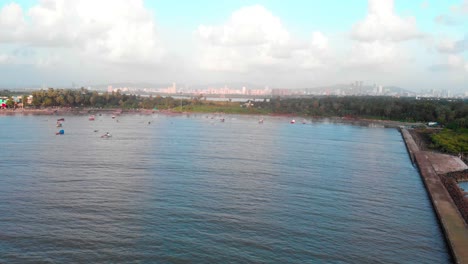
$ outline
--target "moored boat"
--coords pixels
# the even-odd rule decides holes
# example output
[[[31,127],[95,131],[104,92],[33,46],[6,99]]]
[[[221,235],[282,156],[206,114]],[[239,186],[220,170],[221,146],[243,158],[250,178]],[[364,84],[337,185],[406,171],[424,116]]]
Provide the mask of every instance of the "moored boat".
[[[103,138],[109,138],[113,136],[108,132],[105,133],[105,134],[100,137]]]

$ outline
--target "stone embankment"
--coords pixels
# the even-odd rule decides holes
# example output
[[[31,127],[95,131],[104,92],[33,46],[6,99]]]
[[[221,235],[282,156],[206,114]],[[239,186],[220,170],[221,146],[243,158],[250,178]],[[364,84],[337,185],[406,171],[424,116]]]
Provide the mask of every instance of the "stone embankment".
[[[455,263],[468,264],[468,227],[454,202],[441,180],[437,172],[446,172],[465,170],[467,166],[462,162],[458,162],[459,158],[451,156],[424,151],[420,151],[417,145],[410,134],[406,129],[402,128],[401,132],[406,144],[411,159],[418,167],[422,178],[445,236],[453,257]]]

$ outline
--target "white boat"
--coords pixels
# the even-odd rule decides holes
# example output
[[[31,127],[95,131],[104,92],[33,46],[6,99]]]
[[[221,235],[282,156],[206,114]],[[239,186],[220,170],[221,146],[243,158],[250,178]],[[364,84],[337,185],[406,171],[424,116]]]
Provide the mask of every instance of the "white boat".
[[[293,119],[289,122],[292,124],[295,124],[296,121]]]

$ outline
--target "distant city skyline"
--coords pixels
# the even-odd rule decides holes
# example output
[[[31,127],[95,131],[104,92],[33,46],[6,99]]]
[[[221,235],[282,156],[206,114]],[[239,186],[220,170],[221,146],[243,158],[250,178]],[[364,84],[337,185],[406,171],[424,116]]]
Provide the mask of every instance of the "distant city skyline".
[[[41,85],[52,87],[65,87],[124,82],[177,83],[193,86],[211,83],[254,83],[259,89],[270,88],[300,89],[351,83],[358,81],[379,86],[397,86],[417,92],[435,90],[465,93],[468,89],[468,0],[449,0],[445,1],[427,0],[356,0],[352,1],[268,0],[231,0],[225,1],[203,0],[199,1],[85,0],[66,1],[60,0],[0,0],[0,88],[11,88]]]

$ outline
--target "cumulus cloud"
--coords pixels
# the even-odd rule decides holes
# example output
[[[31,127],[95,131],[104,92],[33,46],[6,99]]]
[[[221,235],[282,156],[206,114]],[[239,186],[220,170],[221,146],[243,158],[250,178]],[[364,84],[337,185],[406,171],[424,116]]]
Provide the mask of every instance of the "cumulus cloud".
[[[328,41],[327,37],[321,32],[318,31],[314,32],[313,31],[312,37],[311,46],[319,50],[324,50],[328,48]]]
[[[395,42],[408,40],[422,37],[422,34],[418,31],[415,18],[411,17],[403,18],[395,14],[394,9],[394,4],[393,0],[369,0],[368,16],[362,21],[354,25],[351,35],[353,39],[361,41],[366,41],[370,42],[378,40],[383,41],[390,41]]]
[[[202,43],[202,57],[201,66],[206,69],[215,70],[242,71],[247,70],[250,65],[273,64],[281,60],[290,56],[289,52],[285,49],[290,41],[290,37],[288,32],[283,26],[280,19],[274,15],[262,6],[257,5],[242,8],[234,12],[226,23],[220,26],[208,26],[202,25],[198,27],[197,34]]]
[[[319,50],[324,51],[328,46],[328,41],[324,34],[317,31],[312,34],[312,39],[310,43],[306,43],[293,39],[288,31],[283,25],[279,17],[275,16],[268,10],[260,5],[255,5],[241,8],[233,12],[227,22],[222,25],[216,26],[212,26],[202,25],[197,28],[196,34],[200,40],[200,45],[201,55],[200,61],[202,69],[225,71],[237,71],[244,72],[252,69],[256,67],[274,67],[276,66],[286,68],[290,65],[311,65],[310,60],[319,60],[319,56],[315,56]]]
[[[356,67],[365,67],[367,68],[371,67],[375,69],[385,68],[399,62],[406,60],[405,54],[399,45],[395,43],[390,42],[376,41],[370,42],[358,42],[354,43],[350,51],[350,57],[349,55],[345,61],[347,66]]]
[[[407,45],[408,41],[422,37],[416,26],[415,18],[411,17],[403,18],[395,14],[393,0],[368,0],[368,14],[363,20],[356,23],[351,30],[351,41],[350,48],[343,59],[342,66],[348,69],[353,68],[373,69],[371,70],[384,71],[390,69],[395,70],[395,66],[402,63],[403,61],[408,62],[410,58]]]
[[[274,45],[283,45],[289,42],[290,39],[288,31],[284,28],[279,18],[275,16],[262,6],[258,5],[245,7],[233,12],[229,21],[225,24],[221,26],[207,26],[201,25],[198,30],[199,36],[215,45],[230,46],[246,46],[267,44]]]
[[[15,43],[24,44],[34,47],[48,48],[55,47],[74,49],[79,54],[86,57],[116,63],[152,63],[159,60],[163,54],[163,50],[152,15],[144,6],[142,0],[118,0],[114,1],[106,0],[95,1],[91,0],[77,0],[73,1],[57,0],[44,0],[24,12],[19,5],[13,3],[5,6],[0,10],[0,43]]]
[[[4,6],[0,9],[0,42],[11,42],[20,39],[23,34],[25,22],[23,12],[21,8],[17,3],[11,3]]]
[[[333,52],[330,48],[328,39],[323,33],[319,31],[312,32],[310,43],[303,49],[299,49],[295,52],[296,58],[298,58],[297,64],[304,69],[325,69],[331,67],[335,60]]]

